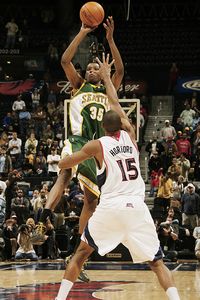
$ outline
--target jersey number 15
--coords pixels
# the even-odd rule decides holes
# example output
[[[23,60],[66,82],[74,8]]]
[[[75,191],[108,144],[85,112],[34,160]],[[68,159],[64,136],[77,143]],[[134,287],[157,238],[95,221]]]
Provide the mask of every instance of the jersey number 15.
[[[138,171],[135,165],[135,159],[133,158],[129,158],[125,160],[125,168],[122,161],[123,160],[117,160],[117,162],[122,174],[122,181],[135,180],[138,176]]]

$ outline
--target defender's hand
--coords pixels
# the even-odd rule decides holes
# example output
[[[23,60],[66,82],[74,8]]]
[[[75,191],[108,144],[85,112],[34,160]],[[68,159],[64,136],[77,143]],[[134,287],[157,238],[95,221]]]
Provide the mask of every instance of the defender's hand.
[[[98,57],[96,57],[96,61],[97,61],[100,67],[99,72],[102,79],[105,80],[106,78],[110,78],[111,68],[114,63],[114,60],[112,60],[109,64],[109,60],[110,56],[108,53],[105,59],[105,53],[103,53],[102,56],[102,63]]]

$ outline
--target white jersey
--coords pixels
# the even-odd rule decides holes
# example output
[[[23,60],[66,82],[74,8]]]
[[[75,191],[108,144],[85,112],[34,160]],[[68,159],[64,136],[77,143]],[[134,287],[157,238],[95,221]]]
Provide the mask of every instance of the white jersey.
[[[97,176],[99,188],[101,192],[100,203],[105,205],[108,207],[112,206],[114,202],[118,207],[125,202],[130,203],[138,199],[144,199],[145,195],[145,185],[141,175],[139,163],[139,153],[137,147],[131,140],[129,134],[125,131],[121,130],[118,137],[105,136],[99,139],[102,146],[103,156],[103,165],[101,169],[97,169]]]
[[[98,170],[98,180],[101,193],[100,198],[100,202],[95,211],[89,220],[81,239],[95,249],[102,256],[116,248],[121,243],[128,248],[134,262],[138,262],[151,261],[162,258],[162,253],[159,248],[160,244],[154,223],[148,208],[144,201],[145,185],[140,173],[139,162],[139,154],[136,145],[133,144],[127,132],[121,130],[118,137],[114,137],[106,136],[99,139],[101,143],[104,157],[104,162],[101,170]]]

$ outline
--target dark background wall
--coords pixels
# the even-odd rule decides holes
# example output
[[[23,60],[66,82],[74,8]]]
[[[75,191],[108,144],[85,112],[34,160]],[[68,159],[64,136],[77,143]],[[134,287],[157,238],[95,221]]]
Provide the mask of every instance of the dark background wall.
[[[199,1],[177,0],[151,0],[153,1],[145,0],[103,0],[99,1],[104,7],[106,16],[113,15],[115,22],[115,29],[114,36],[121,53],[126,69],[126,79],[130,78],[134,80],[146,80],[148,84],[150,94],[160,94],[166,92],[168,82],[169,70],[172,62],[176,62],[180,70],[180,76],[186,76],[199,75],[200,59],[200,49],[199,45],[200,29],[200,5]],[[20,79],[24,76],[26,77],[29,72],[24,65],[24,60],[31,59],[45,59],[49,43],[53,41],[60,50],[63,42],[68,44],[69,40],[69,33],[74,26],[80,27],[79,13],[80,7],[87,1],[73,0],[46,0],[40,1],[36,0],[32,2],[26,1],[9,0],[7,1],[1,1],[0,6],[1,15],[0,22],[1,37],[0,38],[0,49],[4,49],[6,31],[5,24],[13,15],[20,28],[25,17],[28,21],[29,47],[26,49],[20,49],[20,53],[16,55],[12,53],[4,53],[1,50],[0,64],[9,69],[13,68],[16,77]],[[105,33],[102,24],[94,33],[100,43],[104,43],[106,50],[107,46],[105,38]],[[52,10],[54,14],[54,18],[50,23],[46,24],[42,21],[42,12],[46,10]],[[40,70],[36,70],[35,76],[42,76],[44,71],[40,64]],[[8,66],[6,62],[14,57],[12,64]],[[59,76],[63,76],[63,73],[58,72]],[[127,5],[130,1],[130,7]],[[60,65],[56,67],[60,69]]]

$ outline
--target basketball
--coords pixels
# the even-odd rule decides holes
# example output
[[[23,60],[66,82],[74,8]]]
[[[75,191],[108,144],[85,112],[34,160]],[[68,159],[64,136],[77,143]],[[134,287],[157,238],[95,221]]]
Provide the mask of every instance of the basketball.
[[[94,27],[99,25],[103,21],[105,13],[103,8],[99,3],[95,2],[87,2],[81,7],[80,12],[80,18],[83,24],[84,24],[90,27]]]

